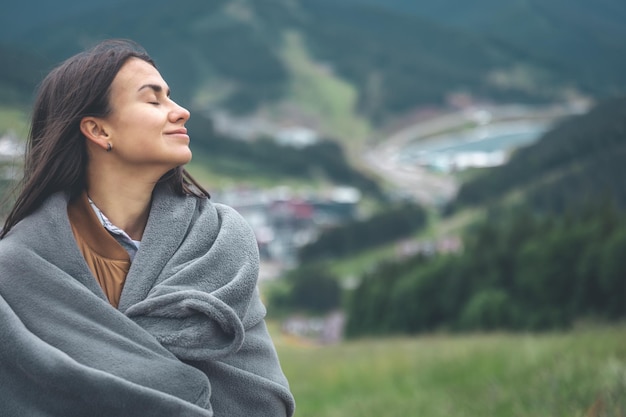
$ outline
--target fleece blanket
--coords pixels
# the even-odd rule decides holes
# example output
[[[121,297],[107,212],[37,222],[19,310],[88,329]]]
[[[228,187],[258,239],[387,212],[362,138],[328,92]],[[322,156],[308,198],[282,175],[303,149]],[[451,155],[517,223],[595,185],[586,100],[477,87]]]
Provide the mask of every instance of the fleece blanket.
[[[16,225],[0,243],[0,415],[13,417],[132,416],[170,417],[245,416],[291,416],[294,410],[294,402],[264,322],[265,309],[257,291],[258,253],[253,233],[245,221],[233,210],[205,199],[177,196],[161,185],[154,192],[151,210],[140,248],[134,259],[121,295],[119,309],[111,307],[74,241],[67,214],[67,196],[62,193],[54,194],[33,214]]]

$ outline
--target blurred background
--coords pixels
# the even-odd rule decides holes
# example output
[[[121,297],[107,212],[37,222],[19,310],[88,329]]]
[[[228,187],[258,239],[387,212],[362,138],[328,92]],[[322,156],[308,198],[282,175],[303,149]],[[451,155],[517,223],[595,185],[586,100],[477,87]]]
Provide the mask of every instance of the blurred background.
[[[37,84],[57,63],[105,38],[130,38],[142,44],[156,61],[177,102],[191,109],[190,131],[193,160],[187,168],[211,193],[213,200],[234,206],[254,227],[262,259],[260,287],[269,312],[268,322],[297,402],[297,416],[623,416],[626,411],[626,4],[623,0],[441,0],[435,3],[417,0],[56,0],[5,1],[0,19],[0,189],[5,198],[0,213],[6,214],[20,172],[30,110]]]

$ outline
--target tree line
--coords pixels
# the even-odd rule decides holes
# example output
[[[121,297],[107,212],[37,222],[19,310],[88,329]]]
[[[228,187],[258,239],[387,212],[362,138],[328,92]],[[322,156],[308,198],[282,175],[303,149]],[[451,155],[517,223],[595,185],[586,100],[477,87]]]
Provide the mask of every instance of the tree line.
[[[404,262],[381,264],[376,270],[364,275],[360,284],[351,295],[347,308],[348,318],[347,333],[352,336],[424,332],[441,329],[456,330],[497,329],[538,330],[568,327],[578,319],[618,320],[626,317],[626,278],[626,214],[606,201],[580,209],[574,209],[561,216],[538,214],[527,207],[504,213],[491,213],[486,219],[466,231],[462,253],[432,257],[416,256]]]
[[[413,203],[406,202],[395,206],[391,205],[367,219],[355,220],[343,225],[324,230],[316,240],[302,247],[298,253],[299,262],[305,263],[348,256],[387,243],[409,236],[425,226],[427,221],[427,212],[420,206]]]

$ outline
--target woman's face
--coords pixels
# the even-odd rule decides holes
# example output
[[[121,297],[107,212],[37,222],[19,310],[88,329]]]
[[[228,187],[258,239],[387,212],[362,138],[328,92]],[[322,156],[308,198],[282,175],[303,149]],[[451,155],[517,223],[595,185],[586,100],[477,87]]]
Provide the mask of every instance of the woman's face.
[[[163,173],[171,169],[189,162],[191,158],[191,152],[189,148],[189,136],[184,125],[191,115],[188,111],[170,99],[168,86],[156,68],[141,59],[131,58],[121,68],[111,85],[110,98],[111,113],[105,120],[107,133],[113,150],[108,156],[117,158],[122,167],[127,164],[133,169],[142,168],[150,169],[154,168]]]

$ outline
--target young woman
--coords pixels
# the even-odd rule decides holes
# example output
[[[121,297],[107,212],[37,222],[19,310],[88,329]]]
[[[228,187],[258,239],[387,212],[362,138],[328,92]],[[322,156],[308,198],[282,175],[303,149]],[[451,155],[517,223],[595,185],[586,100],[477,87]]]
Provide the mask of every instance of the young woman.
[[[232,208],[210,202],[208,195],[182,167],[192,158],[185,123],[191,114],[171,99],[169,89],[149,56],[135,43],[113,39],[66,60],[43,80],[34,107],[21,191],[0,235],[0,416],[229,416],[291,416],[295,405],[264,322],[265,311],[256,288],[259,262],[255,238],[247,224]]]

